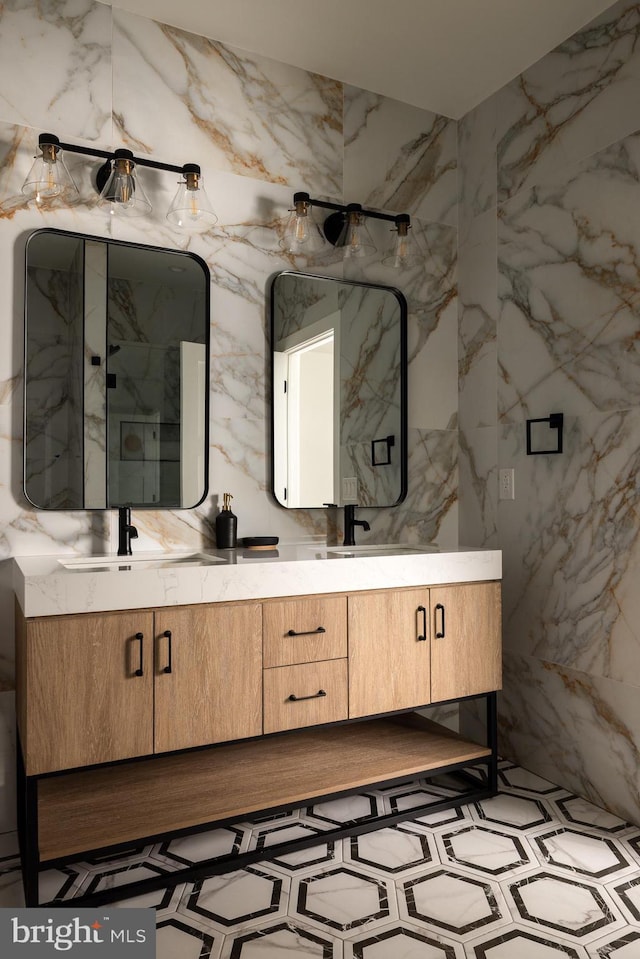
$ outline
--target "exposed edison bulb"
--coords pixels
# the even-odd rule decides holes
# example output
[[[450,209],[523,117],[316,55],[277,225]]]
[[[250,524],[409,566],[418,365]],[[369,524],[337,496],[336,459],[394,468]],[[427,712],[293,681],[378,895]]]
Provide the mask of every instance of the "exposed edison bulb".
[[[58,195],[60,190],[56,182],[54,170],[54,160],[53,162],[46,158],[43,158],[43,167],[45,179],[40,181],[37,185],[37,191],[35,197],[35,202],[39,205],[47,199]]]
[[[375,253],[376,248],[365,222],[365,217],[361,210],[354,205],[355,208],[347,208],[347,215],[345,225],[336,245],[342,248],[344,258],[362,258]]]
[[[391,245],[382,260],[383,265],[398,269],[408,268],[424,262],[424,256],[415,238],[408,233],[411,227],[409,215],[403,214],[397,217],[393,240]]]
[[[190,232],[203,232],[218,221],[204,188],[200,168],[197,164],[188,164],[183,167],[183,178],[178,184],[178,190],[166,215],[167,220],[175,226]]]
[[[321,252],[327,247],[327,243],[313,214],[312,205],[307,194],[294,194],[294,203],[284,229],[281,245],[289,253],[296,255],[305,255],[310,256]]]
[[[22,191],[24,195],[35,201],[37,205],[42,205],[47,201],[56,197],[70,199],[78,196],[78,190],[65,165],[57,138],[45,133],[40,139],[39,146],[41,153],[34,158],[34,162],[22,186]]]
[[[127,150],[117,150],[114,155],[110,174],[100,194],[98,202],[99,207],[106,210],[113,216],[135,217],[145,215],[151,211],[152,206],[142,186],[137,179],[133,154]]]

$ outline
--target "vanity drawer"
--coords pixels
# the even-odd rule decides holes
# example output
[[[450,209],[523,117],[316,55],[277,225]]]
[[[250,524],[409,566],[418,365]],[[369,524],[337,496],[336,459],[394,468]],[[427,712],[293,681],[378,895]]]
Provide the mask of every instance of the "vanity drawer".
[[[312,596],[288,601],[266,602],[263,606],[263,664],[265,668],[323,661],[347,657],[347,596],[319,597]]]
[[[273,668],[264,671],[264,733],[269,733],[346,719],[348,714],[348,684],[346,659],[337,659],[323,662]]]

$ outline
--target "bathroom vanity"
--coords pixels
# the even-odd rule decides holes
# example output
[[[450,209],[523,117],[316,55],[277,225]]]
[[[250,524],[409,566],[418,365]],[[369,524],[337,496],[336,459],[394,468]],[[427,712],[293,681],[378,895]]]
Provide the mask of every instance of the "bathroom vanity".
[[[495,692],[501,685],[500,552],[488,550],[435,551],[425,547],[379,547],[371,552],[306,545],[282,547],[269,557],[235,551],[129,560],[29,557],[15,559],[17,712],[19,741],[19,827],[27,905],[37,905],[39,868],[221,824],[227,824],[371,786],[455,770],[470,770],[468,794],[427,807],[430,811],[494,794],[497,777]],[[420,714],[420,707],[477,697],[486,703],[487,741],[475,744]],[[268,849],[269,857],[424,814],[426,807],[357,822]],[[252,850],[144,881],[155,888],[264,860],[266,850]],[[141,883],[102,892],[91,902],[121,899],[141,890]]]

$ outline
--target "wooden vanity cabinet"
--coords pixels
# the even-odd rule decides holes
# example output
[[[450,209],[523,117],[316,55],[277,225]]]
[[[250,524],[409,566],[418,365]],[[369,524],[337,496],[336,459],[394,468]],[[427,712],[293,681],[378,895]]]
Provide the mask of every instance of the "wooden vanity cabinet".
[[[25,621],[18,610],[17,676],[19,693],[18,720],[27,775],[34,775],[260,735],[262,727],[261,605],[255,604],[217,604],[157,610],[46,617]]]
[[[501,598],[500,582],[488,582],[430,588],[431,630],[431,702],[439,702],[483,693],[502,688]]]
[[[409,589],[356,594],[349,597],[349,717],[353,718],[400,710],[430,703],[430,662],[428,589]]]
[[[23,642],[18,642],[16,662],[19,728],[28,775],[131,758],[153,752],[153,613],[143,611],[128,613],[107,613],[34,619],[26,622],[17,616],[19,631],[24,633]]]
[[[260,735],[262,727],[261,607],[256,604],[216,604],[159,610],[155,612],[155,729],[154,752],[160,753]]]
[[[345,720],[348,716],[347,596],[316,595],[289,600],[264,601],[263,610],[263,641],[264,733],[271,733]]]
[[[428,588],[380,591],[353,595],[349,599],[349,717],[354,718],[411,708],[496,690],[501,687],[501,603],[499,582],[488,582]]]
[[[41,868],[152,837],[174,835],[365,788],[468,767],[486,767],[485,777],[472,777],[464,802],[479,801],[497,791],[497,738],[496,691],[501,686],[500,586],[499,582],[393,589],[107,613],[26,618],[16,606],[16,697],[20,748],[18,760],[18,820],[26,903],[39,904],[38,872]],[[486,700],[486,743],[471,742],[413,710],[425,705],[470,696]],[[264,852],[252,850],[207,863],[207,871],[224,872],[258,860]],[[403,816],[398,811],[357,824],[359,831],[395,825]],[[324,835],[324,842],[350,833],[348,824]],[[122,888],[99,892],[101,902],[121,897]],[[304,837],[280,845],[283,853],[310,841]],[[460,796],[437,801],[438,808],[457,804]],[[191,877],[189,868],[166,879]],[[422,812],[434,811],[431,800]]]

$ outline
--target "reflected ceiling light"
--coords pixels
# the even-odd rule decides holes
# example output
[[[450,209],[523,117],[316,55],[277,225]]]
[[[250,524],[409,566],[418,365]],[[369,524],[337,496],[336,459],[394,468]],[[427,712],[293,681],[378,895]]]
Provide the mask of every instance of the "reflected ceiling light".
[[[61,196],[71,200],[78,195],[78,190],[65,164],[59,139],[54,134],[42,134],[39,139],[40,154],[35,156],[30,170],[22,186],[22,194],[40,204],[49,199]]]
[[[78,196],[78,191],[64,163],[62,150],[105,160],[96,175],[96,187],[99,193],[98,207],[118,216],[141,216],[151,212],[152,205],[137,175],[137,167],[144,167],[182,174],[178,189],[167,214],[168,222],[187,231],[206,229],[217,220],[203,186],[200,167],[195,163],[179,166],[134,156],[130,150],[120,149],[111,152],[61,142],[56,135],[44,133],[39,136],[39,153],[22,187],[23,194],[39,203],[54,197],[72,198]]]
[[[295,193],[292,208],[284,230],[282,244],[287,251],[294,254],[321,252],[326,246],[324,238],[331,244],[342,249],[344,259],[368,257],[376,253],[376,247],[366,223],[367,218],[389,221],[395,224],[393,248],[385,254],[382,264],[393,268],[401,269],[423,261],[424,256],[415,239],[409,235],[411,224],[409,215],[404,213],[394,215],[366,209],[359,204],[339,204],[310,197],[308,193]],[[314,207],[331,211],[320,229],[315,223],[312,213]]]
[[[290,210],[283,234],[282,245],[286,251],[295,255],[311,255],[318,253],[327,248],[327,241],[315,217],[308,193],[296,192],[293,199],[293,206]]]

